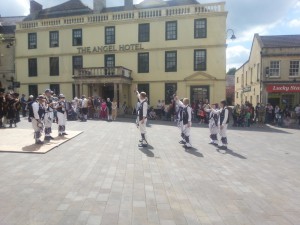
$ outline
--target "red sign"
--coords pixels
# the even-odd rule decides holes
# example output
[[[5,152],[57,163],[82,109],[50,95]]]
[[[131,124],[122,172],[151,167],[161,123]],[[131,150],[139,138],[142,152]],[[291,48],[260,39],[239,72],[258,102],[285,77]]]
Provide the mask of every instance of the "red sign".
[[[300,84],[279,84],[281,85],[275,84],[277,85],[267,85],[267,89],[266,87],[267,92],[272,93],[287,93],[296,92],[300,92]]]

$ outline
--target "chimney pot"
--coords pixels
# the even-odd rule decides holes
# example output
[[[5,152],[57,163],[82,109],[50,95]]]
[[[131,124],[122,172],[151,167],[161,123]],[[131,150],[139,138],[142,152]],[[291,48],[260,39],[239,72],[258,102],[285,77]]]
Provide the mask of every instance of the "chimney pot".
[[[94,9],[94,13],[100,13],[105,7],[106,9],[106,0],[94,0],[93,3]]]

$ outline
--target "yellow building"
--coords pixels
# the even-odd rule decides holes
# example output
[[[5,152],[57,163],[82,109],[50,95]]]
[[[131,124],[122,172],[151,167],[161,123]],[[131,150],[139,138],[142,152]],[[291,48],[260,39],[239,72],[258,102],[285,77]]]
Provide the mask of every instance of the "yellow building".
[[[183,97],[189,97],[193,100],[201,100],[208,99],[213,102],[219,101],[225,97],[226,41],[226,18],[225,3],[200,4],[195,0],[146,0],[138,4],[134,5],[132,0],[125,0],[124,6],[118,7],[106,7],[106,0],[94,0],[93,11],[78,0],[71,0],[62,4],[44,10],[38,2],[31,1],[31,13],[24,21],[18,24],[16,35],[16,66],[17,78],[21,83],[20,93],[37,94],[42,92],[49,87],[56,92],[62,92],[69,98],[83,95],[116,98],[121,105],[124,101],[131,106],[135,105],[136,98],[133,92],[137,85],[139,90],[148,92],[150,105],[155,105],[159,99],[169,101],[174,92]]]
[[[244,104],[245,102],[249,102],[255,105],[260,102],[265,104],[269,103],[275,106],[275,105],[293,107],[300,103],[300,73],[299,69],[300,61],[300,35],[288,35],[266,36],[261,36],[255,33],[250,54],[249,60],[242,65],[236,72],[235,77],[235,104]]]
[[[1,89],[5,89],[6,91],[14,89],[14,86],[18,86],[13,82],[16,80],[15,75],[15,35],[16,23],[21,21],[25,18],[20,16],[14,17],[1,17],[0,15],[0,87]]]

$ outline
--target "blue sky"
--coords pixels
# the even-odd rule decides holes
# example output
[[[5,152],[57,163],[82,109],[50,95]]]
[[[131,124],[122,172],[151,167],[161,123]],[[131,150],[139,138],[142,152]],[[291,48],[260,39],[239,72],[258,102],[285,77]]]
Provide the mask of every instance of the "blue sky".
[[[300,34],[300,0],[226,0],[226,8],[229,12],[227,22],[227,28],[234,29],[237,39],[231,42],[230,38],[227,42],[228,46],[227,51],[227,69],[233,67],[239,67],[248,59],[253,37],[255,33],[259,33],[261,35],[275,35]],[[0,7],[0,14],[4,16],[28,15],[29,11],[29,0],[15,0],[5,1],[1,0]],[[44,6],[44,8],[50,7],[66,1],[68,0],[36,0]],[[108,6],[115,6],[123,4],[123,0],[107,0]],[[81,0],[92,8],[93,0]],[[201,3],[217,2],[219,0],[197,0]],[[138,4],[142,0],[134,0],[134,3]]]

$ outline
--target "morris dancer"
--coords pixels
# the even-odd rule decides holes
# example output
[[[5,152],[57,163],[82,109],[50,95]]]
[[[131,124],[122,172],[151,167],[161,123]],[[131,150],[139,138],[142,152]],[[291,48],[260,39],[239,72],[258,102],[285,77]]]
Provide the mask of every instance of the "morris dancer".
[[[45,136],[44,140],[51,140],[55,139],[51,136],[52,130],[52,124],[54,117],[54,115],[53,110],[54,112],[53,105],[54,103],[51,91],[52,90],[48,89],[45,92],[45,98],[46,110],[44,119],[45,129]]]
[[[192,124],[191,120],[192,118],[192,110],[190,106],[189,105],[190,102],[188,98],[184,98],[183,101],[180,101],[177,95],[175,98],[176,104],[177,104],[183,108],[182,115],[183,130],[183,134],[185,142],[186,142],[184,146],[187,148],[192,148],[190,137],[190,133]]]
[[[217,136],[218,132],[218,121],[219,117],[218,114],[213,112],[212,109],[205,108],[205,110],[208,114],[209,112],[209,124],[210,138],[211,140],[209,144],[216,145],[218,145],[218,140]],[[213,104],[212,107],[214,109],[218,109],[218,105],[217,104]]]
[[[66,107],[65,96],[62,94],[59,95],[59,100],[56,108],[57,112],[58,123],[59,127],[58,128],[59,136],[67,135],[66,131],[65,133],[66,127],[66,119],[67,121],[66,114]]]
[[[211,107],[210,107],[213,112],[219,115],[218,123],[219,131],[221,138],[222,146],[221,144],[220,149],[222,149],[226,150],[227,148],[228,143],[227,142],[227,128],[229,121],[229,111],[228,109],[226,100],[224,100],[220,102],[220,109],[218,110],[214,109]]]
[[[45,98],[43,95],[39,95],[37,99],[32,105],[29,109],[29,117],[31,118],[32,126],[34,130],[34,134],[35,144],[42,144],[45,143],[41,141],[40,138],[43,131],[44,127],[43,121],[45,113]]]
[[[148,105],[146,96],[147,96],[145,92],[143,92],[139,93],[136,89],[136,93],[139,100],[140,101],[140,105],[138,109],[139,131],[140,129],[141,137],[140,144],[137,146],[142,147],[147,147],[148,145],[148,143],[146,139],[146,131],[147,115]]]

